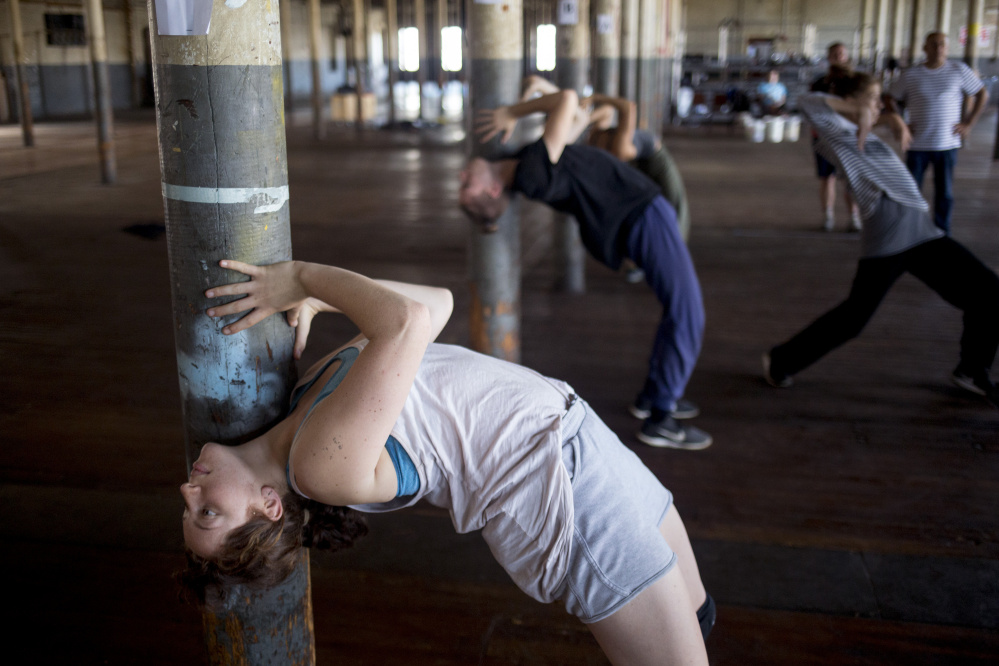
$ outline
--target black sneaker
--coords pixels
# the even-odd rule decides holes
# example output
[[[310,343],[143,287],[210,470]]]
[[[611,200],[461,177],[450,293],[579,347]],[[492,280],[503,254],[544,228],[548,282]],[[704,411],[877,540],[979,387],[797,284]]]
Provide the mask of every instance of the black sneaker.
[[[969,375],[960,370],[956,370],[952,375],[952,382],[959,387],[974,394],[982,396],[994,407],[999,408],[999,388],[990,379],[987,374],[983,373],[977,374],[975,376]]]
[[[693,426],[683,426],[674,417],[667,415],[657,421],[647,419],[636,437],[642,442],[651,446],[693,450],[705,449],[713,443],[712,437],[707,433]]]
[[[691,419],[697,417],[700,413],[699,407],[691,401],[681,398],[677,402],[674,410],[669,414],[674,418],[680,420]],[[651,401],[643,396],[639,396],[627,409],[636,418],[642,420],[649,418],[652,413],[652,405]]]
[[[771,356],[769,352],[763,354],[762,360],[763,366],[763,375],[768,384],[775,387],[782,388],[786,388],[793,385],[793,379],[790,375],[782,374],[776,375],[772,373],[771,366]]]

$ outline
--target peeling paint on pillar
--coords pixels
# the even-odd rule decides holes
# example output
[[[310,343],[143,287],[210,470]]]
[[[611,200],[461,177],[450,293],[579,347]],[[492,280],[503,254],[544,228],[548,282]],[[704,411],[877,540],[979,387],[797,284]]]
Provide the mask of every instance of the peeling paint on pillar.
[[[639,25],[639,0],[621,0],[621,12],[620,73],[619,84],[620,96],[633,101],[638,101],[637,80],[639,49],[638,43]]]
[[[609,32],[601,33],[599,29],[594,32],[594,38],[592,47],[595,65],[593,86],[595,92],[612,96],[619,96],[621,37],[621,0],[593,0],[592,11],[599,28],[600,17],[607,17],[611,25]]]
[[[157,122],[167,233],[177,357],[188,465],[208,440],[233,445],[263,432],[283,415],[296,372],[292,354],[294,332],[278,314],[237,335],[223,336],[220,329],[240,316],[211,320],[203,312],[223,299],[208,301],[203,292],[210,287],[246,278],[217,266],[220,259],[229,258],[260,265],[291,259],[291,250],[280,28],[277,2],[232,2],[214,1],[210,33],[205,36],[159,36],[154,5],[148,5],[156,98]],[[216,614],[205,611],[204,625],[211,664],[310,664],[314,662],[307,556],[305,551],[290,579],[272,590],[256,591],[237,586],[226,590],[224,607]]]
[[[519,199],[515,196],[508,209],[497,221],[497,232],[484,235],[477,226],[470,224],[469,251],[469,276],[472,305],[470,312],[471,343],[477,351],[514,362],[520,361],[520,300]],[[502,4],[472,3],[468,5],[471,72],[469,89],[471,117],[479,110],[517,102],[520,93],[523,45],[523,6],[518,0]],[[479,144],[477,140],[470,141],[472,154],[495,157],[511,154],[524,140],[522,122],[508,144],[502,145],[495,139],[487,144]]]

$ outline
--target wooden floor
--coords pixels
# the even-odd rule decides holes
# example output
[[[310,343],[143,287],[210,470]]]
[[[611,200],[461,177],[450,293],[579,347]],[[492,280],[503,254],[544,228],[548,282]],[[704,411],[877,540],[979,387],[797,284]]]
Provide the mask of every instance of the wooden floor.
[[[694,226],[690,244],[704,290],[708,320],[704,349],[687,394],[704,409],[696,424],[714,434],[715,444],[702,453],[654,449],[638,444],[624,407],[640,386],[658,312],[650,291],[591,263],[585,296],[558,294],[548,225],[536,209],[523,230],[523,363],[569,381],[672,490],[692,537],[707,587],[719,603],[719,618],[707,648],[713,664],[996,664],[999,651],[999,412],[951,387],[961,315],[909,276],[900,280],[862,336],[798,376],[792,390],[773,390],[760,379],[760,355],[846,296],[860,245],[855,234],[818,232],[817,184],[808,143],[752,145],[723,129],[698,129],[667,138],[688,183]],[[185,474],[155,129],[152,116],[117,123],[120,181],[111,188],[99,183],[93,126],[88,123],[37,124],[38,149],[23,150],[17,127],[0,126],[0,493],[7,654],[11,664],[193,664],[205,661],[199,613],[176,602],[171,573],[182,564],[179,486]],[[428,506],[372,519],[373,535],[348,555],[313,555],[312,579],[319,664],[602,664],[604,659],[586,630],[557,607],[536,605],[509,582],[476,535],[455,535],[445,514]],[[333,263],[378,276],[446,285],[456,292],[456,314],[441,338],[460,345],[468,342],[466,244],[470,228],[454,206],[463,151],[454,131],[336,131],[321,145],[300,124],[289,128],[292,231],[296,258]],[[991,162],[995,109],[981,121],[957,168],[954,236],[999,269],[999,162]],[[350,330],[333,319],[314,329],[309,360]]]

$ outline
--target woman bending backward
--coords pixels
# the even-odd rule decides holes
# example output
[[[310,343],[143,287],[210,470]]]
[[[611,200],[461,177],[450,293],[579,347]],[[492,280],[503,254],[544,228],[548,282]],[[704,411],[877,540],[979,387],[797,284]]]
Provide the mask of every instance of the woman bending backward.
[[[183,526],[189,562],[185,583],[204,604],[208,587],[235,584],[271,586],[289,575],[301,547],[343,549],[367,531],[357,512],[382,512],[410,506],[422,499],[449,511],[457,532],[480,530],[495,557],[522,591],[542,602],[560,601],[587,625],[614,664],[707,664],[703,639],[714,622],[714,604],[704,590],[686,532],[669,493],[631,451],[626,448],[570,386],[519,366],[454,346],[432,343],[451,315],[452,297],[446,289],[374,280],[334,267],[292,261],[259,267],[227,259],[219,265],[249,276],[250,280],[207,290],[207,298],[245,296],[207,310],[212,318],[248,312],[222,331],[234,335],[275,313],[286,312],[289,324],[296,327],[295,357],[301,357],[313,318],[320,312],[344,313],[362,333],[318,362],[295,389],[287,417],[262,436],[236,447],[206,443],[181,490],[185,503]]]

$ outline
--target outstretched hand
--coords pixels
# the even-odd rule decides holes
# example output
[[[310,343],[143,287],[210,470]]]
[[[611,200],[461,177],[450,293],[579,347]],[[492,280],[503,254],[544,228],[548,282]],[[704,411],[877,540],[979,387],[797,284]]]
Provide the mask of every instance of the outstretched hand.
[[[501,143],[507,143],[517,124],[517,117],[511,114],[507,106],[501,106],[494,109],[483,109],[478,111],[475,127],[475,132],[479,137],[481,143],[485,143],[500,134]]]
[[[246,315],[222,329],[223,334],[231,335],[250,328],[269,316],[278,312],[289,311],[289,324],[293,319],[300,324],[304,321],[306,337],[312,318],[318,310],[313,311],[308,296],[300,282],[296,262],[287,261],[267,266],[256,266],[233,260],[221,260],[218,265],[250,276],[250,281],[234,283],[208,289],[204,295],[209,298],[241,295],[245,297],[222,305],[209,308],[206,313],[211,317],[220,317],[250,311]],[[298,334],[296,334],[296,351],[298,347]]]

